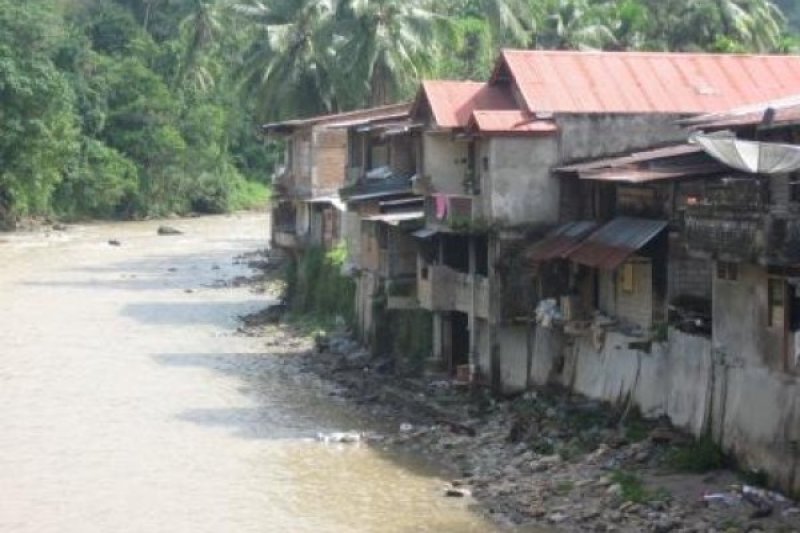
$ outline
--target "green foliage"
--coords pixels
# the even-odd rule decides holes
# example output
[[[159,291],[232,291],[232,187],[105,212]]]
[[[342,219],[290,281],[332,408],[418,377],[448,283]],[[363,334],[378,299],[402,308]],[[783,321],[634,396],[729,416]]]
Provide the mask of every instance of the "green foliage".
[[[668,465],[676,470],[695,473],[703,473],[727,467],[731,464],[730,460],[710,436],[703,436],[687,445],[675,447],[667,454],[666,461]]]
[[[392,342],[392,351],[406,371],[414,374],[421,373],[424,369],[425,361],[431,357],[433,342],[433,323],[432,314],[425,310],[403,310],[389,312],[389,325]]]
[[[315,317],[321,320],[331,321],[339,316],[349,324],[354,320],[355,284],[353,280],[341,274],[341,252],[336,249],[332,252],[326,253],[321,247],[311,247],[290,267],[287,273],[288,294],[290,301],[290,305],[292,313]]]
[[[664,489],[652,490],[646,487],[641,478],[634,472],[619,470],[613,472],[611,477],[612,481],[621,487],[621,496],[623,500],[641,504],[656,501],[663,501],[669,499],[670,495]]]
[[[8,227],[19,215],[52,213],[71,218],[129,218],[188,211],[219,212],[264,204],[268,195],[267,176],[276,160],[275,151],[264,149],[255,134],[251,105],[239,102],[229,81],[234,67],[230,55],[236,49],[238,37],[218,39],[217,2],[209,0],[173,0],[164,3],[145,0],[61,0],[56,7],[44,0],[21,2],[0,0],[0,159],[0,220]]]

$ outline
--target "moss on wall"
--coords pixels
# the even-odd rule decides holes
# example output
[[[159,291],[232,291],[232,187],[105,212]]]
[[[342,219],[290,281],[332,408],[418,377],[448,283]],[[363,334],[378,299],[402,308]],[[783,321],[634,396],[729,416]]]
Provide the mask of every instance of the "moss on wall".
[[[337,247],[328,252],[319,247],[311,247],[298,259],[292,260],[289,264],[286,275],[288,287],[287,296],[291,311],[296,314],[307,315],[322,321],[333,320],[340,316],[349,324],[353,324],[355,315],[354,311],[356,287],[353,280],[341,274],[341,267],[346,257],[346,252],[343,247]]]

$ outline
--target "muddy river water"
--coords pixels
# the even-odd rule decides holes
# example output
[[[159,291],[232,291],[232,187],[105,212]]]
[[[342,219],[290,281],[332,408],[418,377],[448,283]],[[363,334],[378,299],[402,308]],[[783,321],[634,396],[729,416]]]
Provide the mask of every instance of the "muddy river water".
[[[267,217],[251,214],[173,221],[185,235],[159,238],[155,222],[77,226],[66,232],[0,235],[0,531],[17,532],[341,532],[492,531],[492,526],[468,509],[467,501],[442,498],[443,475],[432,468],[362,446],[324,445],[313,438],[318,432],[377,429],[379,421],[360,419],[347,406],[330,400],[276,363],[282,347],[267,348],[263,340],[233,335],[239,316],[263,307],[267,299],[242,288],[214,288],[215,282],[246,273],[246,267],[232,263],[236,255],[263,247],[267,237]]]

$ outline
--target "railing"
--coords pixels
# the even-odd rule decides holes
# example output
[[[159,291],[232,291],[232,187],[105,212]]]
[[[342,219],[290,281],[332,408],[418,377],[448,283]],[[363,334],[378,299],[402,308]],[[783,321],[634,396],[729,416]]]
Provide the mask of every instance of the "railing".
[[[433,311],[458,311],[470,314],[473,310],[473,286],[474,290],[475,314],[481,318],[488,318],[489,290],[488,281],[485,277],[477,275],[471,276],[441,265],[425,266],[418,275],[417,294],[421,307]]]

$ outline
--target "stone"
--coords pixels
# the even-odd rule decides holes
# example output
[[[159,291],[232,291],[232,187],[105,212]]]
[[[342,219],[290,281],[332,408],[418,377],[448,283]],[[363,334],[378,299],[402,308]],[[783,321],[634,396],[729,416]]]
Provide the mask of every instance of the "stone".
[[[182,235],[183,232],[171,226],[162,225],[157,228],[157,234],[161,236]]]
[[[617,483],[618,484],[613,484],[607,487],[606,494],[610,496],[620,496],[622,493],[622,487],[621,485]]]
[[[108,245],[113,246],[121,246],[121,242],[120,241],[115,239],[112,239],[108,241]]]
[[[558,511],[551,514],[547,517],[548,522],[555,524],[559,524],[563,522],[569,518],[569,516],[562,512]]]
[[[680,523],[671,519],[668,518],[657,521],[652,527],[652,531],[655,533],[668,533],[680,527]]]
[[[449,487],[445,489],[445,496],[450,497],[458,498],[469,497],[471,494],[469,490],[462,487]]]

